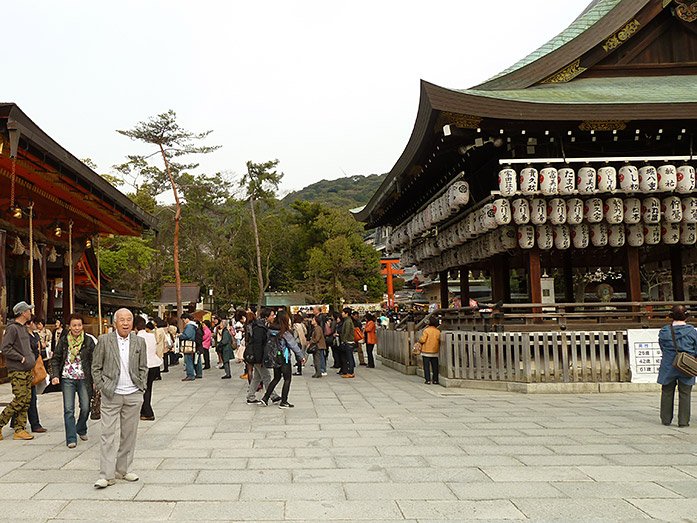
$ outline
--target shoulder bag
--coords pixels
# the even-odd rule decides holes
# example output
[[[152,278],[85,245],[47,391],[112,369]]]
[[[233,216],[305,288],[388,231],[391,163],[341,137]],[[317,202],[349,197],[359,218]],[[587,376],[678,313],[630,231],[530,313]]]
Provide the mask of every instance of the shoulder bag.
[[[685,351],[681,351],[677,343],[674,328],[670,324],[670,328],[675,349],[677,354],[673,362],[673,367],[686,376],[693,377],[697,376],[697,357]]]
[[[36,386],[47,378],[47,372],[44,365],[41,355],[39,355],[32,370],[32,385]]]
[[[196,345],[195,341],[191,340],[182,340],[184,341],[180,341],[180,351],[184,354],[193,354],[196,350]]]

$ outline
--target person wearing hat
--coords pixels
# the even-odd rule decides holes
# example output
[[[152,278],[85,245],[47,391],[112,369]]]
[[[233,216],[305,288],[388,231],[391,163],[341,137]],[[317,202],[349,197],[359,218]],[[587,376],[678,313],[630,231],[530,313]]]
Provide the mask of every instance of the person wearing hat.
[[[29,334],[25,325],[32,318],[33,306],[21,301],[13,307],[14,319],[7,324],[0,349],[5,358],[14,398],[0,414],[0,440],[2,440],[2,429],[14,416],[15,420],[15,431],[13,440],[31,440],[34,436],[28,433],[25,428],[32,395],[32,370],[35,364],[36,360],[30,346]]]

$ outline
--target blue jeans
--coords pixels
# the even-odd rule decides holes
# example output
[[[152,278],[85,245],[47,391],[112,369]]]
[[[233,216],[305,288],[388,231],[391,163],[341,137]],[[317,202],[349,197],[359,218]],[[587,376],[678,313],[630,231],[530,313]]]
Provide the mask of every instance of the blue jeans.
[[[185,364],[186,374],[187,378],[193,379],[202,377],[202,362],[201,364],[202,354],[185,354]],[[196,357],[196,362],[194,365],[194,359]]]
[[[90,393],[85,380],[77,380],[65,378],[61,378],[61,383],[63,399],[64,421],[66,436],[66,443],[76,443],[78,434],[83,436],[87,434],[87,422],[90,412]],[[75,414],[75,395],[77,394],[79,403],[80,412],[76,425]]]
[[[320,359],[319,363],[320,369],[319,367],[319,372],[324,373],[326,373],[327,355],[327,350],[325,349],[318,349],[319,357]]]

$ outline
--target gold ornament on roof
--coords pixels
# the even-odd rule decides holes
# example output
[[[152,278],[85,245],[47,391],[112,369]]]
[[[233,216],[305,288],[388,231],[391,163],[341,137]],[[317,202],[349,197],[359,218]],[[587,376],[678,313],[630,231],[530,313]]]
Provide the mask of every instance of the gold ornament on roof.
[[[587,70],[587,68],[580,66],[580,58],[573,62],[547,78],[540,83],[545,84],[564,83],[568,82],[582,73]]]
[[[13,244],[12,253],[14,255],[23,255],[27,253],[27,249],[23,244],[20,238],[16,236]]]
[[[638,30],[641,25],[638,20],[634,19],[628,23],[621,29],[607,40],[603,46],[603,49],[608,53],[617,48],[634,35]]]
[[[626,129],[627,125],[627,121],[615,120],[590,120],[582,122],[579,126],[580,131],[605,131],[622,130]]]
[[[440,114],[438,121],[435,127],[436,132],[441,131],[444,125],[452,125],[459,128],[471,129],[475,129],[479,128],[483,117],[472,115],[454,113],[445,111]]]
[[[688,3],[688,0],[675,0],[677,5],[674,11],[675,15],[682,20],[689,23],[694,22],[697,18],[697,0],[692,1]]]

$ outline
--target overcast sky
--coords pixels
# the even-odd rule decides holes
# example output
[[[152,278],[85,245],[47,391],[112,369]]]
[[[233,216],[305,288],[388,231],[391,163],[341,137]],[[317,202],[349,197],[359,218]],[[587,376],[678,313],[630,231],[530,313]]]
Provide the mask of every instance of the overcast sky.
[[[282,193],[319,180],[389,171],[407,143],[417,111],[420,78],[448,88],[468,88],[504,69],[560,32],[584,9],[589,0],[410,1],[318,1],[126,0],[112,1],[25,0],[4,3],[2,15],[3,65],[0,101],[16,102],[43,130],[79,158],[91,157],[103,174],[130,153],[146,151],[115,131],[172,108],[177,112],[181,125],[194,131],[214,130],[207,143],[224,147],[200,160],[202,172],[243,173],[247,159],[258,162],[278,157],[284,176]]]

